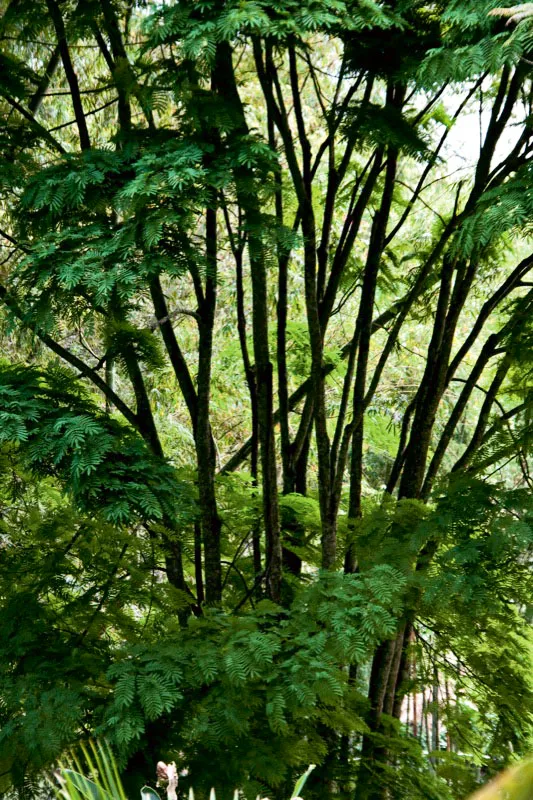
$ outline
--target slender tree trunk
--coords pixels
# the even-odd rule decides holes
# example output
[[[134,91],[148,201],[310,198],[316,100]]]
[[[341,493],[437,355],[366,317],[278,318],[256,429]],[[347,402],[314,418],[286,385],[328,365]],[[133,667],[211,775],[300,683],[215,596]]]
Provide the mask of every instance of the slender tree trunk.
[[[215,487],[216,455],[213,444],[210,423],[210,401],[213,339],[213,332],[216,304],[217,266],[217,217],[216,208],[208,208],[206,212],[206,238],[207,272],[204,295],[199,310],[198,404],[198,409],[195,439],[197,455],[198,483],[201,513],[202,536],[204,551],[205,585],[205,597],[208,604],[217,605],[221,603],[222,581],[222,571],[220,557],[220,544],[221,524],[218,512]]]
[[[246,381],[250,398],[252,431],[251,459],[251,475],[254,486],[259,486],[259,434],[256,372],[251,360],[248,348],[243,265],[243,250],[244,244],[241,240],[241,234],[240,229],[237,234],[238,242],[232,232],[231,237],[236,270],[236,287],[237,327]],[[261,541],[261,530],[260,519],[253,522],[252,541],[254,572],[257,580],[262,570]],[[228,231],[230,231],[229,217],[226,216]]]
[[[106,31],[110,42],[113,58],[112,71],[118,95],[118,113],[120,126],[123,134],[129,131],[131,127],[131,106],[124,85],[124,73],[128,75],[128,82],[134,82],[135,78],[131,69],[118,23],[117,17],[109,0],[100,0],[100,5],[102,9]]]
[[[288,272],[290,252],[284,249],[278,243],[277,248],[278,276],[276,348],[281,457],[282,467],[282,492],[286,495],[299,491],[296,487],[297,476],[307,469],[306,459],[299,464],[296,452],[291,442],[289,420],[290,410],[287,359],[288,282]],[[304,530],[292,511],[284,507],[280,511],[280,522],[284,540],[289,546],[282,546],[282,562],[284,571],[297,576],[301,573],[302,562],[300,557],[292,551],[291,546],[299,546]],[[280,172],[275,173],[275,211],[277,224],[281,230],[283,223],[283,208],[281,178]],[[268,140],[272,151],[276,152],[276,140],[273,117],[268,113]],[[285,587],[283,600],[286,604],[292,597],[292,591],[288,595]],[[299,212],[294,226],[299,223]],[[307,443],[309,438],[309,432],[306,436]]]
[[[386,698],[390,674],[394,662],[396,650],[396,641],[392,639],[384,642],[378,646],[372,664],[369,689],[370,710],[368,716],[367,722],[371,732],[363,737],[360,765],[355,794],[355,800],[383,800],[385,789],[380,774],[379,766],[384,760],[386,755],[382,746],[377,744],[373,734],[379,732],[380,720]]]
[[[267,591],[270,598],[279,603],[281,596],[282,559],[273,412],[273,367],[270,359],[269,338],[269,315],[264,244],[261,234],[262,218],[255,188],[250,189],[250,181],[254,182],[255,176],[251,170],[244,166],[234,170],[238,199],[248,231],[248,250],[251,274],[253,318],[252,329],[257,387],[258,427],[262,473],[263,513],[267,553],[265,566]],[[243,106],[238,91],[232,60],[231,46],[226,42],[222,42],[217,47],[215,70],[215,87],[220,97],[227,102],[236,120],[236,135],[248,134],[248,130]]]
[[[400,719],[401,712],[404,695],[401,690],[406,684],[411,673],[410,652],[411,647],[414,641],[414,630],[411,622],[407,620],[403,634],[400,660],[396,678],[396,683],[394,689],[394,699],[391,713],[395,718]]]
[[[109,355],[106,360],[105,367],[105,377],[106,383],[113,392],[115,391],[115,368],[114,359]],[[106,408],[106,413],[111,414],[113,409],[113,405],[110,399],[107,396],[105,400]]]
[[[82,150],[89,150],[91,145],[85,115],[83,108],[77,75],[74,69],[67,41],[64,21],[57,0],[46,0],[48,9],[56,34],[58,41],[58,45],[67,81],[69,85],[70,93],[79,134],[80,146]]]
[[[440,748],[439,719],[439,677],[437,668],[435,666],[434,671],[434,678],[432,690],[432,751],[437,752]],[[434,758],[435,765],[437,763]]]
[[[311,378],[318,467],[318,488],[320,505],[322,532],[322,567],[327,570],[335,568],[336,560],[336,514],[332,514],[331,501],[332,485],[330,469],[330,445],[325,404],[325,386],[322,368],[323,362],[323,335],[320,317],[317,278],[317,245],[316,224],[313,206],[311,148],[306,129],[301,100],[296,52],[294,47],[289,47],[289,73],[299,141],[302,153],[302,167],[300,172],[292,146],[291,155],[293,176],[296,177],[304,247],[304,279],[306,311],[311,353]],[[289,137],[285,135],[285,146],[289,145]]]
[[[203,576],[202,551],[202,535],[201,526],[196,522],[194,526],[194,552],[195,580],[196,592],[198,603],[201,606],[205,599]]]
[[[45,93],[56,70],[60,59],[60,46],[56,45],[51,55],[39,84],[35,92],[28,103],[28,109],[33,115],[37,112],[40,106]]]
[[[364,419],[367,374],[375,295],[380,264],[385,242],[386,230],[392,205],[392,198],[396,176],[398,152],[392,150],[388,153],[384,187],[380,207],[374,218],[363,280],[357,325],[359,337],[353,398],[352,426],[352,456],[351,461],[349,515],[350,519],[357,519],[361,513],[362,471]],[[387,104],[401,107],[404,95],[404,89],[400,87],[388,87]],[[355,555],[351,552],[344,566],[354,569]],[[376,164],[381,164],[383,154],[381,150],[376,155]]]

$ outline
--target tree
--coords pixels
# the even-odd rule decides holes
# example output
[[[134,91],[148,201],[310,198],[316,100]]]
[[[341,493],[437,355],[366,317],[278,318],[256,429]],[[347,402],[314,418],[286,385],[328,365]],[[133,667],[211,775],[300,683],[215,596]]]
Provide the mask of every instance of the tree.
[[[7,556],[3,570],[6,722],[4,742],[21,756],[8,759],[6,771],[43,766],[79,731],[111,730],[125,758],[180,746],[196,767],[215,756],[217,784],[281,787],[304,762],[321,761],[315,791],[354,793],[358,800],[388,796],[440,797],[463,788],[439,779],[439,754],[425,764],[415,739],[402,728],[408,697],[433,687],[433,728],[421,745],[439,750],[439,683],[445,674],[457,699],[445,709],[449,742],[472,724],[460,720],[463,671],[468,670],[468,696],[480,710],[481,749],[505,759],[526,746],[531,689],[525,676],[530,518],[528,451],[531,431],[531,257],[521,240],[531,214],[530,70],[526,27],[510,39],[488,3],[358,2],[184,2],[153,6],[107,0],[99,2],[9,2],[0,25],[6,51],[0,89],[3,111],[3,284],[8,362],[1,369],[3,450],[16,471],[5,479]],[[34,653],[42,631],[53,626],[62,667],[45,685],[53,704],[62,680],[70,687],[60,706],[78,710],[49,742],[31,747],[25,705],[43,703],[42,677],[55,652]],[[455,131],[476,111],[479,117],[479,144],[466,167],[452,154]],[[9,576],[22,570],[28,547],[42,583],[10,585]],[[49,495],[50,487],[68,493],[73,542]],[[87,670],[72,678],[67,652],[87,647]],[[85,549],[94,538],[105,542],[103,563],[93,567]],[[502,664],[495,654],[502,636],[517,630]],[[13,354],[13,333],[23,338],[26,362]],[[478,630],[478,643],[459,633],[465,624]],[[45,491],[44,511],[32,493]],[[216,781],[203,766],[206,788]]]

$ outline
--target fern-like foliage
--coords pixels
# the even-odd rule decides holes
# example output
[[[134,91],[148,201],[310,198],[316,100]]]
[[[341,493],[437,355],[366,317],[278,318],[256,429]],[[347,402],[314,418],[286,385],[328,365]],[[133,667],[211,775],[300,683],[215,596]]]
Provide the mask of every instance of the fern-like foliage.
[[[232,618],[213,611],[201,619],[191,620],[187,629],[178,633],[170,623],[165,642],[155,648],[143,646],[127,649],[107,673],[115,688],[102,730],[112,737],[124,754],[139,748],[151,720],[158,719],[158,726],[165,726],[172,746],[185,751],[193,786],[206,789],[215,782],[241,785],[247,794],[261,787],[281,785],[288,775],[287,764],[299,769],[311,760],[322,760],[326,745],[317,731],[320,725],[338,732],[364,729],[363,708],[342,664],[360,663],[367,659],[376,641],[394,635],[397,604],[406,581],[400,571],[381,565],[364,575],[325,574],[300,594],[286,611],[265,600],[252,612]]]
[[[130,522],[136,519],[150,521],[192,519],[191,491],[179,481],[173,468],[152,455],[141,438],[123,425],[103,414],[67,372],[56,369],[47,372],[18,367],[4,367],[0,372],[0,394],[2,401],[0,442],[17,444],[26,465],[38,475],[56,475],[84,510],[98,509],[107,520],[115,523]]]
[[[428,146],[420,134],[415,128],[397,109],[369,104],[348,110],[346,115],[345,129],[348,136],[353,129],[361,145],[375,145],[382,146],[386,145],[403,152],[416,159],[423,159],[428,151]]]
[[[221,13],[216,2],[206,2],[199,8],[195,3],[184,3],[179,6],[159,9],[148,19],[147,30],[154,42],[159,43],[174,41],[179,44],[180,52],[184,58],[193,60],[200,64],[210,62],[214,56],[216,42],[233,40],[238,36],[265,35],[280,43],[319,30],[342,31],[354,31],[376,26],[387,28],[400,20],[393,10],[372,0],[334,0],[327,2],[312,0],[301,3],[296,0],[284,0],[278,3],[267,0],[248,0],[244,3],[233,2],[227,3]]]

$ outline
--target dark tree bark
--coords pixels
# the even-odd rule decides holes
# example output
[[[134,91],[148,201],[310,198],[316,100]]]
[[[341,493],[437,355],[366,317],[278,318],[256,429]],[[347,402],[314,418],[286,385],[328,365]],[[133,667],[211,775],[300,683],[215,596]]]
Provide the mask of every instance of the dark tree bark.
[[[267,553],[265,570],[268,595],[277,603],[281,597],[282,558],[275,447],[273,413],[273,370],[270,358],[269,339],[269,316],[264,245],[261,236],[261,214],[256,195],[247,189],[247,181],[255,178],[250,170],[245,166],[234,169],[238,200],[243,213],[248,233],[248,250],[251,274],[253,315],[252,328],[257,388],[258,425],[262,474],[263,512]],[[236,118],[236,133],[248,133],[244,111],[237,87],[232,60],[232,52],[228,43],[220,43],[217,48],[215,68],[216,82],[216,91],[228,104]]]
[[[217,281],[217,217],[216,208],[207,208],[206,213],[206,235],[207,273],[205,283],[205,289],[199,305],[198,400],[197,406],[198,410],[195,438],[197,457],[198,479],[205,572],[205,597],[208,604],[217,605],[221,603],[222,577],[220,546],[221,523],[218,512],[215,485],[216,457],[210,426],[210,402],[213,338],[213,331],[216,307]]]
[[[78,79],[72,61],[66,37],[64,21],[57,0],[46,0],[48,9],[56,34],[58,41],[58,45],[66,77],[69,85],[71,98],[79,134],[80,146],[82,150],[89,150],[91,146],[85,115],[83,108]]]

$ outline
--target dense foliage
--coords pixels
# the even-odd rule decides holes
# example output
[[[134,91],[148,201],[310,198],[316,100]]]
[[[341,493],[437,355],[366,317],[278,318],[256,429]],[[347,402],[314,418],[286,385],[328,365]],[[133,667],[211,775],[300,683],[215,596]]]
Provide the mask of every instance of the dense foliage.
[[[177,760],[200,797],[216,784],[220,799],[240,786],[247,796],[285,797],[309,762],[318,764],[305,789],[308,798],[338,795],[364,800],[388,798],[460,798],[532,746],[532,572],[533,298],[529,244],[533,207],[532,4],[499,10],[493,0],[153,0],[7,0],[1,5],[0,106],[0,345],[0,791],[34,797],[42,775],[72,743],[104,735],[116,751],[128,788],[136,793],[159,759]]]

